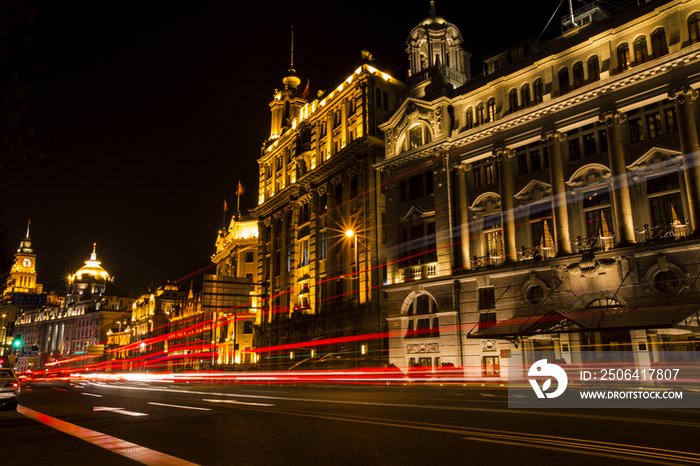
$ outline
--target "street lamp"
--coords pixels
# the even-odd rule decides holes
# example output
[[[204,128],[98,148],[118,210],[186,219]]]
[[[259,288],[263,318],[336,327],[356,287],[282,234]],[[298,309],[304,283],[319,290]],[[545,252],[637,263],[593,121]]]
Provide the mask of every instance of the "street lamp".
[[[356,331],[359,324],[359,318],[360,296],[360,283],[359,266],[358,255],[359,257],[358,248],[358,244],[357,240],[358,236],[352,229],[348,229],[345,233],[346,237],[350,238],[354,238],[354,252],[355,272],[354,276],[351,281],[354,291],[354,284],[356,279],[358,284],[356,294],[357,292],[356,315]],[[359,365],[357,359],[357,351],[355,351],[356,367],[360,366]]]

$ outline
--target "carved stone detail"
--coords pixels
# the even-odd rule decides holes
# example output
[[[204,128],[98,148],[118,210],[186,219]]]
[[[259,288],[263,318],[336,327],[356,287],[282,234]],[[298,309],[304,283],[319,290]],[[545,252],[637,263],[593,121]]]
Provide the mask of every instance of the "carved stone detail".
[[[552,146],[555,142],[557,143],[561,143],[565,141],[568,135],[560,132],[556,130],[545,131],[541,136],[541,141],[546,142],[548,146]]]
[[[668,92],[668,98],[672,100],[676,100],[680,105],[684,104],[687,98],[691,102],[697,98],[699,94],[698,90],[693,89],[688,86],[678,89],[672,90]]]
[[[606,128],[612,127],[616,119],[618,124],[623,123],[626,119],[626,114],[623,113],[617,110],[609,111],[602,113],[599,117],[599,122],[605,124]]]

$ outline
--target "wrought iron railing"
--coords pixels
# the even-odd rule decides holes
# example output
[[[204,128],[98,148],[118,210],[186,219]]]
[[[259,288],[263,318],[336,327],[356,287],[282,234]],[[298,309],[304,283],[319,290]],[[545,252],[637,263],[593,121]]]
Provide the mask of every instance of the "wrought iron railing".
[[[641,242],[648,242],[664,240],[675,240],[687,237],[687,224],[675,223],[666,223],[668,224],[656,225],[651,226],[646,223],[641,229],[638,227],[636,228],[637,240]]]

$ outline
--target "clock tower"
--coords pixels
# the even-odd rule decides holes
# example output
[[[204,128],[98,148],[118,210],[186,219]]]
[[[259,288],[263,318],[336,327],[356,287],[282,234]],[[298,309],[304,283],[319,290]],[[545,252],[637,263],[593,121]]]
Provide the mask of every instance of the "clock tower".
[[[42,293],[36,288],[41,288],[41,285],[37,285],[36,260],[36,256],[33,252],[29,228],[32,222],[28,221],[27,233],[25,238],[21,240],[20,246],[14,256],[14,263],[11,270],[9,280],[9,287],[8,291],[12,293]]]

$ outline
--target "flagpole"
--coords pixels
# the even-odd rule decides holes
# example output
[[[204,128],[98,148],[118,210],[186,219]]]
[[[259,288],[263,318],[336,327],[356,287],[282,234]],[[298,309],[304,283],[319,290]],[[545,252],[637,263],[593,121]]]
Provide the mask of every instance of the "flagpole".
[[[237,220],[240,220],[240,202],[241,186],[240,180],[238,180],[237,199]]]
[[[222,230],[224,230],[226,229],[225,224],[225,218],[227,207],[226,200],[224,199],[223,217],[222,220]]]

